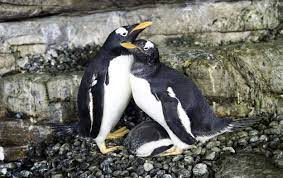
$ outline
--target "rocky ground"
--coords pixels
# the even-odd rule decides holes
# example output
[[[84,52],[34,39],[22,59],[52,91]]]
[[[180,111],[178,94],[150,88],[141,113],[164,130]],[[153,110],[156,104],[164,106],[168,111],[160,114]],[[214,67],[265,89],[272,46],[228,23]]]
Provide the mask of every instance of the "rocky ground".
[[[231,177],[236,176],[257,177],[282,177],[283,173],[283,116],[263,116],[258,116],[261,120],[258,124],[240,131],[219,136],[204,144],[199,143],[194,145],[192,149],[186,151],[181,155],[176,156],[140,158],[131,154],[129,150],[118,151],[107,155],[103,155],[99,152],[94,140],[82,138],[76,135],[67,135],[54,137],[30,148],[30,156],[26,159],[13,162],[4,162],[0,163],[0,177],[50,177],[54,178],[67,177],[86,177],[90,178],[95,177],[144,177],[148,178],[153,177],[160,177],[164,178],[177,177]],[[139,122],[148,118],[141,112],[135,112],[130,109],[120,124],[132,128]],[[112,142],[108,142],[109,145],[118,145],[123,144],[123,139]]]

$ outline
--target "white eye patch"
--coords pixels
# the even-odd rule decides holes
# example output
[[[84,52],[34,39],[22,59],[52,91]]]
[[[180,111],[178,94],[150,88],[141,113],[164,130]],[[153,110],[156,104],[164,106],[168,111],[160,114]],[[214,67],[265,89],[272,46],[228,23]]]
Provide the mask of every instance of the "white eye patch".
[[[148,41],[147,41],[144,47],[145,50],[148,50],[150,48],[154,48],[154,44],[152,42]]]
[[[123,36],[127,36],[128,32],[125,28],[121,27],[117,29],[116,28],[115,33],[120,35]]]

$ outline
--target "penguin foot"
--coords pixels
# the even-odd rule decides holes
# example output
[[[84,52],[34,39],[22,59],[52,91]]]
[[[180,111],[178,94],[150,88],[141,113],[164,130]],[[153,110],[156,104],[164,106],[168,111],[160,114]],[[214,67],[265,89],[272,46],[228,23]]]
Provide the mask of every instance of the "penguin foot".
[[[178,155],[183,153],[183,150],[179,148],[175,147],[173,147],[169,149],[164,152],[159,154],[159,156],[165,156]]]
[[[121,127],[123,128],[120,128],[117,130],[113,132],[108,134],[106,139],[117,139],[122,137],[128,133],[130,131],[125,127]]]
[[[105,144],[106,143],[103,144],[99,147],[100,151],[102,154],[106,154],[117,150],[122,150],[125,148],[122,146],[117,146],[109,147],[107,148]]]

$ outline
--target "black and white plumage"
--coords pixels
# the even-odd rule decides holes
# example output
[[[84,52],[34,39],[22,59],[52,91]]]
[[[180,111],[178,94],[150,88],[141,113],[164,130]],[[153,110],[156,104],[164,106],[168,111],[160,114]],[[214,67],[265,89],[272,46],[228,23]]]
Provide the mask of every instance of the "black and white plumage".
[[[0,161],[3,161],[5,159],[4,148],[0,146]]]
[[[133,56],[119,44],[124,41],[133,41],[143,29],[151,25],[151,22],[143,22],[143,23],[120,27],[112,32],[108,37],[98,53],[97,54],[94,59],[89,62],[84,74],[78,92],[78,99],[77,103],[80,121],[79,122],[79,131],[82,136],[95,138],[95,140],[101,152],[106,153],[105,148],[105,144],[104,142],[111,129],[116,125],[127,105],[131,96],[131,91],[129,83],[129,79],[130,69],[133,62]]]
[[[253,124],[253,122],[232,121],[232,119],[220,119],[215,115],[201,92],[192,80],[175,70],[163,64],[159,60],[159,53],[155,44],[149,41],[143,40],[137,40],[133,43],[122,43],[121,45],[129,50],[134,56],[135,60],[131,69],[130,81],[133,97],[137,105],[154,120],[156,121],[166,130],[175,146],[181,150],[189,148],[189,146],[197,140],[203,142],[222,133],[229,132],[242,127]]]
[[[144,157],[157,155],[171,148],[173,145],[172,141],[164,128],[154,121],[143,121],[143,122],[139,124],[131,130],[124,141],[124,144],[132,153],[138,155],[136,156]]]

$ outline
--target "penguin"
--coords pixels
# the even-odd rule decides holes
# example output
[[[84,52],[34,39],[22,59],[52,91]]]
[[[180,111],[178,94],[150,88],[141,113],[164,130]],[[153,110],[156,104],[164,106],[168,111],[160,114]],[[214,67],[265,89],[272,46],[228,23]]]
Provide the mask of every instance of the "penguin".
[[[135,40],[139,33],[143,31],[147,27],[151,26],[152,22],[148,21],[137,24],[120,27],[111,32],[97,54],[88,64],[81,81],[78,92],[78,98],[77,102],[79,117],[79,131],[81,136],[94,138],[95,141],[101,153],[105,154],[123,148],[119,146],[107,148],[105,144],[105,139],[115,139],[123,136],[128,132],[127,128],[123,127],[112,133],[109,132],[113,129],[119,120],[128,103],[131,96],[131,91],[129,81],[130,68],[133,62],[133,55],[119,44],[124,41],[131,41]]]
[[[156,122],[152,120],[147,120],[149,121],[144,121],[139,124],[132,129],[128,134],[125,140],[124,141],[124,146],[128,148],[130,152],[134,154],[139,157],[143,157],[154,156],[164,152],[165,151],[169,149],[173,146],[173,143],[165,129],[160,125]]]
[[[0,146],[0,161],[4,161],[5,157],[4,152],[4,148]]]
[[[253,124],[255,120],[234,121],[230,118],[224,119],[218,118],[214,113],[199,89],[193,81],[186,76],[160,62],[158,48],[153,42],[140,39],[135,41],[134,43],[128,42],[121,43],[122,46],[130,51],[133,55],[135,60],[131,68],[130,83],[134,100],[137,105],[154,120],[160,124],[166,131],[169,135],[175,146],[160,155],[164,156],[181,154],[184,149],[189,149],[191,145],[197,141],[204,142],[216,136],[227,132],[231,132],[240,128]]]

